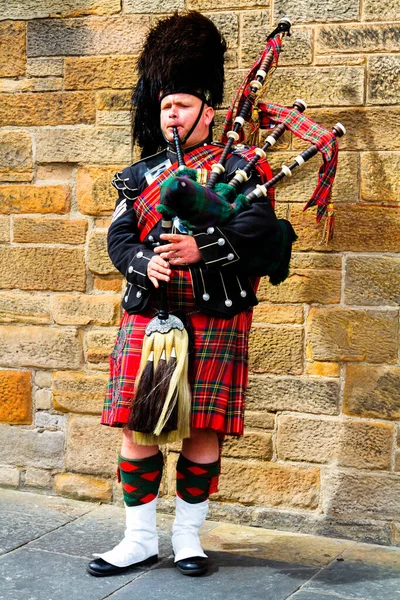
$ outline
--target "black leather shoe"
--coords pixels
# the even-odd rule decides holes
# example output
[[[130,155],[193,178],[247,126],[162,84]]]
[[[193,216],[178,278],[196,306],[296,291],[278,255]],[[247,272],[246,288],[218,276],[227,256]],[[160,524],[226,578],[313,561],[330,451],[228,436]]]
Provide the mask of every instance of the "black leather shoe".
[[[87,572],[94,576],[100,577],[104,577],[121,574],[131,569],[142,566],[154,564],[158,561],[158,557],[159,556],[155,555],[143,561],[135,563],[131,565],[124,567],[119,567],[111,564],[107,562],[103,559],[99,558],[90,562],[87,566]]]
[[[176,568],[184,575],[193,576],[198,576],[203,575],[207,572],[208,566],[208,559],[203,557],[192,557],[180,560],[175,563]]]

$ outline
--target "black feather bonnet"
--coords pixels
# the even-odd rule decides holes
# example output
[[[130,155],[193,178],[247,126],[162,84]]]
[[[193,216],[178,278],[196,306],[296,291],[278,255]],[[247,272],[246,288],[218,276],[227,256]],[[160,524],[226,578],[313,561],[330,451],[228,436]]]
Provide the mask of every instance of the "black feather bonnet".
[[[156,152],[165,143],[160,128],[160,98],[167,93],[188,93],[198,96],[209,105],[214,107],[222,103],[224,83],[224,56],[226,49],[225,40],[212,21],[197,11],[190,11],[183,14],[175,13],[171,16],[161,20],[148,33],[143,49],[138,59],[138,82],[132,96],[133,114],[133,141],[143,148],[142,157]]]

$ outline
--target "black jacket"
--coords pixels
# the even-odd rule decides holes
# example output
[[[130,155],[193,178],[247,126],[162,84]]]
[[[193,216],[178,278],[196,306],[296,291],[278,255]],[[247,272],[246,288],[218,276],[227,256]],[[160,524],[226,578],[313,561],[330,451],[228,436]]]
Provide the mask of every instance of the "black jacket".
[[[258,303],[249,277],[264,275],[262,264],[279,260],[281,232],[276,216],[269,202],[253,203],[251,208],[241,213],[224,227],[215,226],[194,235],[203,260],[190,266],[196,305],[204,313],[228,319]],[[156,177],[171,163],[176,162],[176,154],[169,148],[155,155],[140,161],[116,174],[112,183],[118,190],[119,195],[108,235],[108,251],[113,264],[126,278],[127,284],[122,303],[124,309],[131,314],[143,310],[154,287],[147,276],[147,264],[154,255],[153,248],[160,244],[160,236],[163,232],[160,221],[142,243],[139,239],[136,214],[133,208],[135,200]],[[229,180],[238,168],[243,168],[245,161],[234,152],[227,161],[223,182]],[[240,191],[245,193],[261,182],[256,172]]]

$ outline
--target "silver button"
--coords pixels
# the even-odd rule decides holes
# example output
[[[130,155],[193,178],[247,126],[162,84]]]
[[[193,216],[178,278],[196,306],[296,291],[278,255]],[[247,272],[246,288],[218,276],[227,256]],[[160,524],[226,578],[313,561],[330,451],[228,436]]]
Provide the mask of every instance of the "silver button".
[[[139,251],[136,256],[138,258],[142,258],[143,256],[143,252],[141,251]]]
[[[226,301],[225,299],[225,304],[227,307],[231,307],[232,305],[232,300],[228,299]]]
[[[207,234],[211,234],[214,233],[214,229],[213,227],[209,227],[207,230]]]
[[[149,235],[148,240],[148,241],[153,242],[154,241],[154,237],[151,235]]]
[[[204,301],[208,301],[210,299],[210,295],[208,293],[204,293],[202,297]]]
[[[225,245],[225,239],[221,238],[219,238],[218,241],[218,245],[221,246]]]
[[[124,298],[125,302],[127,302],[129,297],[127,294]]]
[[[131,273],[132,273],[134,269],[133,270],[133,266],[131,266],[128,268],[128,272]]]
[[[140,291],[139,290],[136,294],[136,297],[139,298],[142,296],[142,292]]]
[[[233,253],[229,253],[227,256],[228,261],[229,260],[233,260],[234,259],[234,255]]]
[[[245,290],[241,290],[240,294],[243,298],[247,296],[247,292]]]

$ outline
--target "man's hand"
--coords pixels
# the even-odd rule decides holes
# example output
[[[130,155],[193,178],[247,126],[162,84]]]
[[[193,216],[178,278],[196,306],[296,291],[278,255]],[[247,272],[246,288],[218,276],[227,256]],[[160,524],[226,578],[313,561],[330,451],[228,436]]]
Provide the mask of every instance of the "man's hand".
[[[153,284],[155,288],[159,288],[159,281],[164,281],[168,282],[170,279],[169,274],[170,276],[171,271],[169,268],[169,263],[158,255],[152,257],[148,264],[147,270],[147,274],[150,280]]]
[[[154,249],[155,253],[159,254],[161,259],[168,260],[172,265],[176,266],[196,263],[201,260],[201,254],[193,237],[188,235],[174,234],[161,234],[160,239],[170,242]]]

